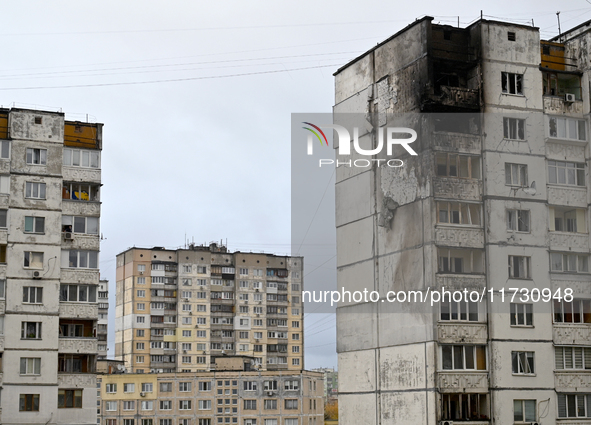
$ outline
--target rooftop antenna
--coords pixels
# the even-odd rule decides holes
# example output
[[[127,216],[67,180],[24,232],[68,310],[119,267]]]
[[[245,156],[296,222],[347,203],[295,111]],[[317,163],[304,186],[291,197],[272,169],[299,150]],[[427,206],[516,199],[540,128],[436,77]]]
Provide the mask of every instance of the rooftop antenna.
[[[559,14],[560,16],[560,11],[556,12],[558,24],[559,39],[559,43],[563,42],[562,41],[561,36],[560,19]]]

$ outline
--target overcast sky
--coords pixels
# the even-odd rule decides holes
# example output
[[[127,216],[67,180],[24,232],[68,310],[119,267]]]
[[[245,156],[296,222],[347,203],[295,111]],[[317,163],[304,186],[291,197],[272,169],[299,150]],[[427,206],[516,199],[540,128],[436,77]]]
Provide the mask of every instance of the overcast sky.
[[[0,105],[65,111],[67,119],[90,119],[104,123],[102,214],[101,277],[111,280],[112,317],[114,312],[115,255],[131,246],[183,247],[186,237],[198,243],[227,239],[230,250],[262,251],[281,254],[291,253],[290,114],[297,112],[331,112],[334,96],[333,71],[419,17],[430,14],[437,22],[457,25],[458,13],[462,27],[476,19],[483,8],[485,15],[531,24],[532,18],[545,39],[557,34],[556,13],[560,7],[563,31],[591,18],[591,5],[587,0],[539,1],[452,2],[318,1],[279,2],[263,1],[93,1],[71,0],[33,1],[21,0],[2,4],[0,72]],[[334,315],[309,314],[306,318],[306,367],[336,366]],[[311,289],[319,280],[334,279],[335,240],[320,241],[307,239],[293,242],[304,251],[312,248],[315,254],[306,260],[305,285]],[[332,176],[327,174],[324,182],[314,182],[304,213],[314,225],[334,225],[333,186],[322,196]],[[113,355],[114,326],[110,327],[110,351]]]

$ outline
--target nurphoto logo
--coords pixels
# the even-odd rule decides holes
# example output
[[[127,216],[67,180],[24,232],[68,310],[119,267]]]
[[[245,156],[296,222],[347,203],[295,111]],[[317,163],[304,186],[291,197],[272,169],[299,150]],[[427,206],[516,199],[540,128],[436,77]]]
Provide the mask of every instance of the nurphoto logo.
[[[389,127],[385,129],[379,128],[376,129],[377,137],[377,146],[373,149],[363,149],[359,143],[359,127],[353,127],[353,145],[354,149],[358,154],[366,156],[373,156],[382,152],[385,143],[387,156],[392,156],[393,145],[400,145],[411,155],[416,156],[417,154],[409,145],[417,140],[417,134],[415,130],[403,127]],[[364,168],[369,167],[373,164],[377,164],[378,167],[384,165],[391,167],[402,167],[405,163],[399,159],[363,159],[348,160],[344,161],[340,160],[324,159],[319,159],[319,167],[326,165],[336,164],[337,167],[344,166]],[[338,141],[338,154],[342,156],[351,154],[351,139],[349,131],[343,126],[333,124],[322,126],[326,129],[332,129],[337,133]],[[308,126],[302,128],[312,133],[307,135],[307,155],[313,155],[314,135],[321,145],[328,145],[328,141],[326,135],[320,127],[309,122],[302,122]],[[402,138],[395,137],[393,136],[404,134],[410,135],[410,137]]]

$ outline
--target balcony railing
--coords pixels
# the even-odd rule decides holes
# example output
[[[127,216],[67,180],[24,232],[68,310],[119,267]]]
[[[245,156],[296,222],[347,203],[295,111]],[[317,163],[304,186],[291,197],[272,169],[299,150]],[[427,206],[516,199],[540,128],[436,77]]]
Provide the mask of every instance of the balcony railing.
[[[437,372],[437,381],[440,392],[457,393],[457,392],[474,393],[479,393],[488,392],[489,385],[488,372],[456,371],[447,371],[445,372]]]

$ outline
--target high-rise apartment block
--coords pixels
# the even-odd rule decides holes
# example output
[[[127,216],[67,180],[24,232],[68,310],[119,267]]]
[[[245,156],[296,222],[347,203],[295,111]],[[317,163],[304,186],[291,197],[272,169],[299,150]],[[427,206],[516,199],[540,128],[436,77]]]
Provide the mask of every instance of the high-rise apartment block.
[[[108,344],[108,315],[109,311],[108,288],[108,280],[100,280],[98,290],[98,320],[97,324],[98,354],[98,360],[103,360],[107,358]]]
[[[97,354],[97,303],[100,205],[99,190],[101,183],[100,159],[102,144],[102,124],[65,121],[62,113],[11,108],[0,110],[0,294],[1,424],[96,424],[96,377],[94,371]]]
[[[372,167],[338,167],[336,187],[338,285],[348,290],[375,289],[385,301],[388,291],[477,291],[484,299],[449,299],[435,304],[415,302],[340,303],[337,312],[340,418],[343,423],[386,424],[447,424],[456,422],[482,425],[590,423],[591,417],[591,293],[589,267],[590,241],[589,138],[591,21],[548,41],[542,41],[537,27],[480,19],[466,28],[437,25],[428,17],[418,20],[336,71],[335,119],[342,112],[359,112],[371,122],[359,129],[359,144],[366,149],[378,146],[377,127],[411,127],[418,131],[414,157],[401,148],[392,154],[405,162],[398,169],[373,162]],[[385,148],[373,158],[386,158]]]
[[[116,358],[125,362],[128,372],[190,372],[210,369],[211,356],[230,355],[250,355],[261,370],[303,370],[303,349],[302,258],[253,253],[229,252],[224,245],[212,244],[208,246],[191,246],[187,249],[131,248],[117,256]]]

